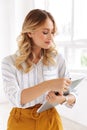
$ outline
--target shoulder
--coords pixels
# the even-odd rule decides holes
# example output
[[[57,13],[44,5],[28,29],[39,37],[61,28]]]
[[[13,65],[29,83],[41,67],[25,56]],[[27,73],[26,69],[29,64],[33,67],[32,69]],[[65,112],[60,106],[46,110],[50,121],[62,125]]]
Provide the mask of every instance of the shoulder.
[[[64,62],[65,60],[64,56],[62,54],[58,53],[55,57],[56,58],[54,58],[56,62]]]
[[[2,73],[9,74],[11,71],[11,73],[15,73],[16,69],[15,65],[15,61],[16,55],[14,53],[13,55],[9,55],[9,56],[3,58],[1,63],[1,67]]]
[[[14,66],[16,55],[17,54],[15,54],[7,56],[2,59],[2,64],[6,64],[5,63],[9,64],[13,64]]]
[[[9,68],[10,71],[13,70],[11,71],[16,70],[15,63],[16,55],[14,54],[12,55],[10,55],[3,58],[1,64],[1,69],[4,70],[8,70]]]

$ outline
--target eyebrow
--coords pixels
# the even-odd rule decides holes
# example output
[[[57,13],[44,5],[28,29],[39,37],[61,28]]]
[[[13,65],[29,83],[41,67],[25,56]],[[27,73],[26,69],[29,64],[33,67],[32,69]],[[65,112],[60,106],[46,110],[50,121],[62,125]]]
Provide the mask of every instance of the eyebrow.
[[[41,30],[45,30],[49,31],[51,29],[48,28],[44,28]],[[53,32],[53,29],[52,30]]]

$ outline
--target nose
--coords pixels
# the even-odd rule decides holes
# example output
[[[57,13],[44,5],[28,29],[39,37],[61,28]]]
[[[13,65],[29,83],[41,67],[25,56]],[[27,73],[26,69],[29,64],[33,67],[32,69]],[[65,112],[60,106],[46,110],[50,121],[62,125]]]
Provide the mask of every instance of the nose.
[[[48,38],[48,40],[52,40],[53,38],[53,34],[49,33]]]

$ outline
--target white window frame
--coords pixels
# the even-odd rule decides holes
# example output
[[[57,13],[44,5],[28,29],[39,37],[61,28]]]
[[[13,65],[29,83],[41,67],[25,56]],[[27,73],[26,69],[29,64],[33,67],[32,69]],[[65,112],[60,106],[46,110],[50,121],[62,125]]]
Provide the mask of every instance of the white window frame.
[[[68,49],[72,49],[76,48],[74,49],[78,48],[76,49],[80,48],[78,49],[85,48],[87,49],[87,39],[82,39],[74,40],[74,8],[75,10],[74,6],[75,0],[72,0],[72,7],[71,11],[72,9],[71,20],[71,40],[69,41],[56,41],[56,43],[58,47],[58,48],[63,47],[64,51],[64,57],[65,55],[67,61],[68,57],[68,52],[67,54]],[[87,67],[86,69],[82,68],[84,69],[71,69],[69,70],[73,72],[77,72],[82,73],[80,72],[84,73],[87,73]],[[47,10],[48,10],[50,0],[44,0],[44,9]]]

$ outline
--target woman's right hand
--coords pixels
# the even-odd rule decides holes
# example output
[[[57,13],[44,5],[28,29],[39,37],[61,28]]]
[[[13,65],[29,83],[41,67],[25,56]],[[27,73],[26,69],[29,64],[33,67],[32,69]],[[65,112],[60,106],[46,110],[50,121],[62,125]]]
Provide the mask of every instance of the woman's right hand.
[[[68,90],[71,83],[71,80],[67,78],[61,78],[57,79],[49,80],[48,82],[51,90],[60,92],[60,93],[64,91]]]

